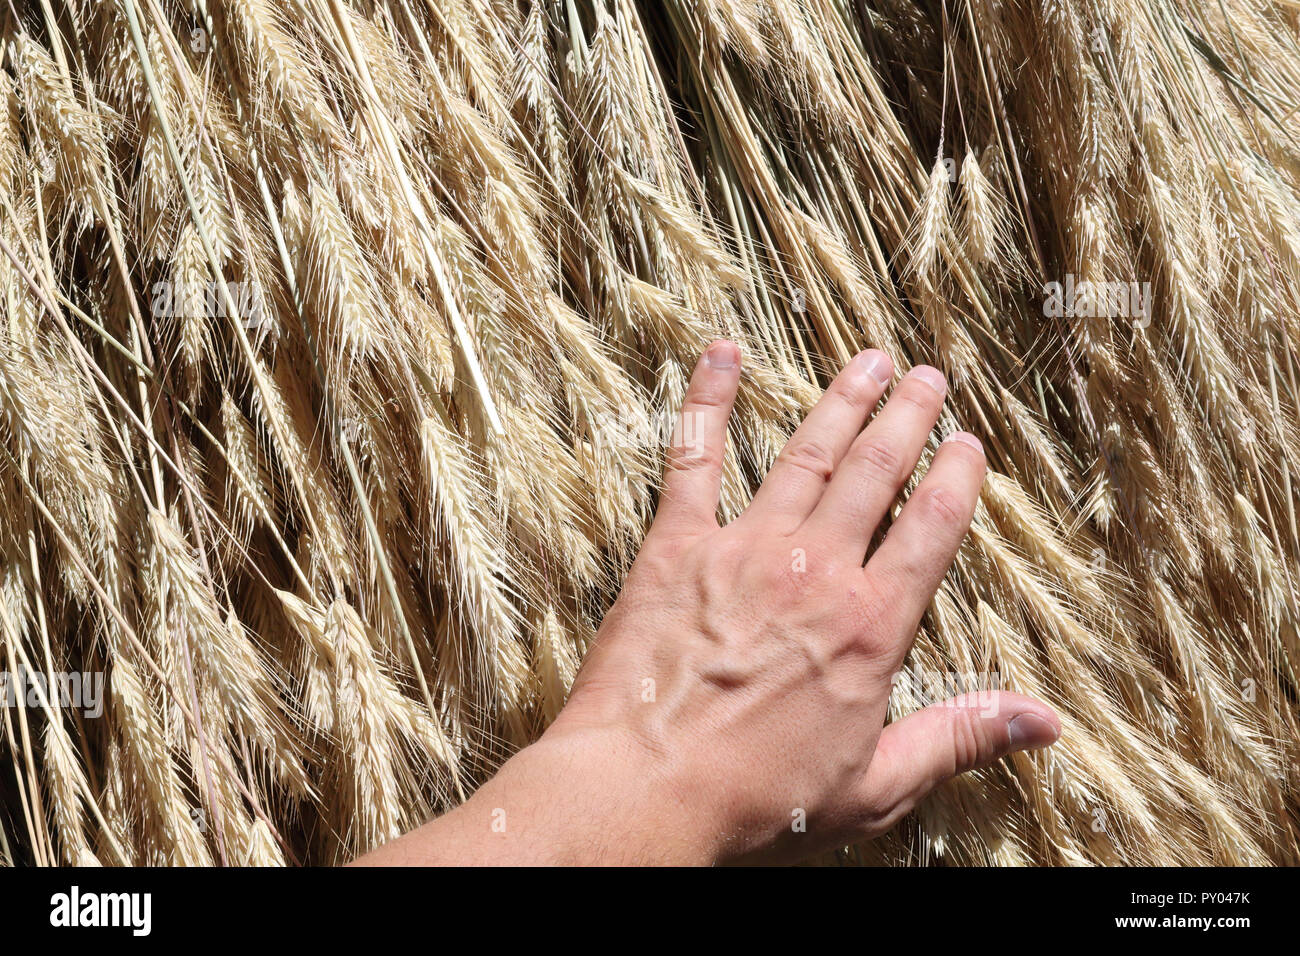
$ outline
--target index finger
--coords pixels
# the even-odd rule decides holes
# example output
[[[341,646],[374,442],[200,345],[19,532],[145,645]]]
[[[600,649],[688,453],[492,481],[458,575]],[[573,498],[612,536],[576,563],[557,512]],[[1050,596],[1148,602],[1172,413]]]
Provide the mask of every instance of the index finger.
[[[728,423],[738,388],[740,372],[740,353],[736,343],[726,340],[717,340],[711,344],[699,360],[688,386],[679,419],[668,450],[658,519],[688,530],[715,528]]]

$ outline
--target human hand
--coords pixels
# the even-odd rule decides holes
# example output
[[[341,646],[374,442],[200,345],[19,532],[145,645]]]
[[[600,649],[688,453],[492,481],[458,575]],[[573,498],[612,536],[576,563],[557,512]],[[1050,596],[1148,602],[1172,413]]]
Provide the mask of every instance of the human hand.
[[[1019,750],[1047,746],[1059,736],[1059,721],[1047,705],[1012,693],[982,693],[931,705],[885,727],[889,694],[924,613],[970,525],[986,466],[979,441],[963,431],[948,436],[879,547],[867,558],[872,537],[915,468],[940,412],[947,384],[938,370],[920,365],[906,374],[865,429],[893,374],[891,361],[879,350],[861,353],[840,373],[789,442],[746,511],[724,528],[716,520],[726,429],[741,373],[737,346],[719,340],[700,359],[689,385],[678,434],[694,436],[692,445],[670,448],[658,515],[587,656],[565,708],[538,742],[520,752],[464,806],[378,853],[376,861],[710,863],[740,860],[794,860],[885,832],[940,782]]]
[[[882,351],[862,352],[842,371],[784,449],[746,512],[724,528],[715,521],[726,427],[739,380],[740,356],[732,342],[716,342],[697,365],[686,397],[680,434],[693,434],[694,446],[671,448],[658,515],[613,609],[608,614],[548,742],[617,739],[650,769],[641,771],[686,798],[694,823],[682,823],[706,859],[742,858],[753,852],[784,860],[881,834],[943,780],[1017,750],[1048,745],[1059,735],[1059,721],[1046,705],[1014,694],[978,695],[930,706],[884,728],[892,677],[904,662],[920,620],[969,527],[986,467],[980,442],[965,432],[954,433],[938,450],[926,475],[864,567],[869,542],[915,467],[940,412],[946,386],[941,372],[921,365],[903,378],[865,431],[894,369]]]

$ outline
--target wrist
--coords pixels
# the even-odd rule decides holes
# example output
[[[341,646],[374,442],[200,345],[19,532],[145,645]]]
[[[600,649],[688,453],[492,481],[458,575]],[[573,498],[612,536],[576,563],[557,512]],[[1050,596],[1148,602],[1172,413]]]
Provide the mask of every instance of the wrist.
[[[623,735],[605,729],[579,730],[555,727],[540,740],[516,754],[461,810],[470,810],[473,819],[493,822],[495,843],[512,859],[552,865],[616,864],[707,865],[716,862],[722,847],[723,826],[697,775],[655,754]]]
[[[518,753],[463,804],[356,861],[368,865],[709,865],[720,860],[726,826],[718,805],[705,786],[706,775],[693,774],[612,730],[556,726],[537,742]]]

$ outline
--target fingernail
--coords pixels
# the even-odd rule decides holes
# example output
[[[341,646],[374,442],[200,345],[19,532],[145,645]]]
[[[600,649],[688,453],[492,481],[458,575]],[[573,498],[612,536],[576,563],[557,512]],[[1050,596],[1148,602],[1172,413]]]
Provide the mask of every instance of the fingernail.
[[[861,368],[881,385],[887,385],[893,377],[893,364],[889,356],[878,350],[869,350],[859,354],[857,359]]]
[[[958,431],[949,434],[944,440],[946,442],[960,442],[978,451],[983,452],[982,444],[978,438],[969,432]]]
[[[716,370],[728,370],[736,367],[739,359],[739,349],[733,342],[722,340],[712,344],[706,352],[706,360],[709,366]]]
[[[1012,718],[1007,725],[1010,744],[1014,749],[1035,749],[1045,747],[1055,742],[1059,735],[1057,728],[1036,713],[1024,712]]]
[[[913,367],[908,373],[908,377],[914,377],[928,385],[941,396],[945,394],[946,388],[946,379],[938,369],[928,366],[922,365]]]

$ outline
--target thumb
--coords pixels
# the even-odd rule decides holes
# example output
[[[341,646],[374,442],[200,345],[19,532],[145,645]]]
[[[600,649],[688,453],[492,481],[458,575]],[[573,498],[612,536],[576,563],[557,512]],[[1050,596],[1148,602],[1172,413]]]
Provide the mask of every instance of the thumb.
[[[876,809],[872,815],[883,831],[912,809],[930,791],[955,775],[984,767],[1015,751],[1040,749],[1054,743],[1062,733],[1059,719],[1051,708],[1039,701],[1017,694],[1001,692],[976,692],[929,705],[884,728],[862,784],[866,804]]]

